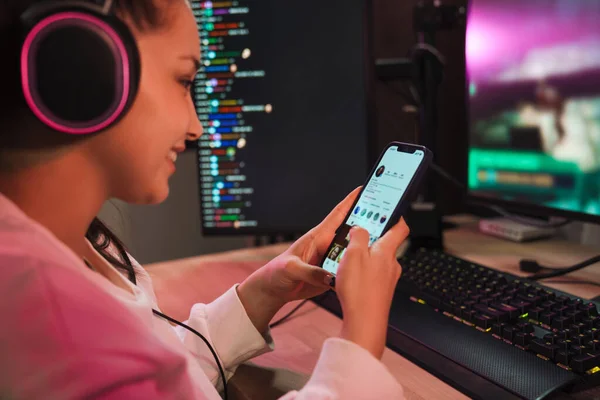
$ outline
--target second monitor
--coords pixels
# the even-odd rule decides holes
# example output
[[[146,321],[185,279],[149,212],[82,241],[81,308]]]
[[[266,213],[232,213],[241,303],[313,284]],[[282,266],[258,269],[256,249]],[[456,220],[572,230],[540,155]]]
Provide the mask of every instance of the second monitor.
[[[468,184],[471,195],[475,198],[510,206],[536,214],[553,214],[600,221],[600,26],[597,22],[600,17],[600,0],[532,0],[524,2],[519,0],[471,0],[469,10],[466,50],[468,74],[470,141]]]

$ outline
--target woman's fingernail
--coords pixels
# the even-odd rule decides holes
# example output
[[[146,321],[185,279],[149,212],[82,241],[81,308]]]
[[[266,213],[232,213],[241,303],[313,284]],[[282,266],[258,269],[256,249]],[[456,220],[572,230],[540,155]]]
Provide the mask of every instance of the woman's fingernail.
[[[332,276],[330,275],[326,275],[324,278],[324,283],[327,285],[331,285],[332,280]]]

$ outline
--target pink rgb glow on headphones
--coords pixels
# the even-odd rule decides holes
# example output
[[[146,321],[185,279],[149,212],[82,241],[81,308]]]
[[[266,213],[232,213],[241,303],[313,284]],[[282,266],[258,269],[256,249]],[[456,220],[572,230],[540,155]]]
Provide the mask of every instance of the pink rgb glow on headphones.
[[[133,35],[125,24],[112,13],[112,1],[107,0],[102,7],[84,2],[54,1],[38,3],[28,9],[21,18],[26,30],[21,52],[21,80],[24,97],[33,114],[42,122],[54,130],[68,134],[81,135],[97,133],[111,126],[127,113],[137,93],[140,73],[139,53]]]

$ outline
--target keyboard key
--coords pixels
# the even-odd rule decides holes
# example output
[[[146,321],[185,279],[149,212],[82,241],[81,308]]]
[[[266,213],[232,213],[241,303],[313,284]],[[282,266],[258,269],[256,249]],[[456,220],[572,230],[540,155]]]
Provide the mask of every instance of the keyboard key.
[[[498,292],[497,287],[498,289],[499,283],[495,280],[491,280],[493,281],[488,281],[487,286],[487,287],[492,289],[496,292]]]
[[[564,339],[568,339],[575,335],[576,333],[570,329],[562,329],[564,330],[560,330],[555,334],[560,337]]]
[[[575,322],[578,322],[582,320],[584,316],[583,312],[578,310],[574,311],[571,311],[566,313],[566,315],[572,317]]]
[[[574,344],[570,339],[566,339],[562,340],[558,340],[557,344],[561,350],[562,351],[569,351],[570,349]]]
[[[586,343],[586,345],[590,350],[591,348],[591,352],[596,352],[600,351],[600,340],[596,339]]]
[[[576,334],[578,335],[574,335],[571,339],[575,344],[579,345],[583,345],[589,340],[586,340],[586,335],[582,334]]]
[[[526,282],[522,282],[519,286],[520,292],[523,293],[528,293],[530,288],[532,288],[532,286],[530,283]]]
[[[531,304],[522,300],[514,300],[509,302],[510,305],[519,309],[520,314],[523,314],[528,312],[531,306]]]
[[[553,308],[553,312],[554,312],[561,316],[565,316],[567,312],[569,312],[570,309],[566,306],[562,305],[558,305]]]
[[[555,357],[555,361],[562,364],[566,366],[569,366],[570,362],[574,356],[578,355],[577,354],[573,352],[569,351],[558,351]]]
[[[530,323],[526,322],[521,322],[516,325],[519,330],[525,333],[532,333],[534,332],[534,328]]]
[[[600,365],[600,357],[596,355],[584,354],[574,356],[570,363],[570,367],[577,372],[583,373],[596,366]]]
[[[490,306],[495,309],[508,314],[508,319],[514,319],[521,315],[520,311],[516,308],[507,304],[495,303],[491,303]]]
[[[533,319],[540,322],[541,314],[545,312],[546,311],[542,308],[538,307],[535,307],[529,310],[529,318]]]
[[[544,324],[549,325],[551,324],[553,319],[557,316],[555,313],[551,312],[546,312],[542,314],[541,313],[540,322]]]
[[[530,349],[536,353],[554,360],[556,353],[559,349],[559,347],[549,342],[545,342],[543,339],[536,338],[531,341],[530,345]]]
[[[508,319],[508,314],[505,312],[500,311],[488,306],[484,304],[478,304],[474,306],[474,310],[494,318],[498,321],[503,322],[507,321]]]
[[[492,331],[491,329],[492,334],[496,334],[500,336],[502,336],[504,327],[508,325],[504,323],[494,323],[492,326]]]
[[[596,339],[600,339],[600,330],[597,328],[593,328],[591,329],[586,331],[583,333],[587,336],[590,336],[591,338],[590,340]]]
[[[578,323],[574,323],[570,328],[578,333],[583,333],[588,330],[591,329],[592,326],[587,324],[583,322],[576,322]]]
[[[540,296],[542,297],[549,301],[554,301],[556,297],[556,294],[548,290],[544,290],[542,295]]]
[[[499,302],[504,303],[506,303],[512,305],[511,303],[513,302],[513,297],[511,296],[507,296],[504,294],[499,298]]]
[[[561,330],[565,329],[570,326],[573,322],[573,321],[570,317],[560,316],[555,318],[552,321],[552,328]]]
[[[517,295],[517,298],[530,303],[531,304],[537,306],[543,300],[538,296],[536,296],[530,293],[526,294],[521,293]]]
[[[540,306],[548,311],[552,311],[553,307],[557,305],[557,303],[549,301],[544,301],[546,302],[542,302]]]
[[[568,300],[569,302],[569,298],[565,296],[557,296],[554,301],[560,304],[564,304],[563,305],[567,303]]]
[[[467,311],[463,311],[461,317],[463,319],[469,322],[473,323],[475,315],[477,315],[477,312],[473,310],[469,310]]]
[[[494,300],[488,297],[484,297],[479,300],[479,304],[490,305],[493,301]]]
[[[572,306],[573,306],[578,309],[579,309],[582,304],[583,306],[583,300],[581,299],[572,299],[567,302],[567,305]]]
[[[476,314],[473,318],[473,323],[477,326],[481,328],[486,329],[491,328],[492,325],[495,321],[495,319],[490,317],[486,315],[478,314]]]
[[[529,345],[532,340],[533,340],[534,336],[524,332],[517,332],[514,336],[514,344],[519,345],[524,347]]]
[[[457,306],[454,311],[454,315],[460,318],[462,318],[462,315],[463,311],[469,311],[463,306]]]
[[[588,303],[580,306],[579,309],[584,312],[585,315],[592,316],[598,316],[598,311],[595,304],[593,303]]]
[[[541,287],[532,286],[529,291],[531,292],[529,293],[533,293],[536,295],[541,297],[544,295],[545,289]]]
[[[489,296],[489,298],[494,302],[501,302],[500,299],[505,295],[502,293],[494,293]]]
[[[584,354],[590,351],[591,351],[591,349],[584,345],[580,345],[574,344],[576,345],[572,345],[570,348],[571,351],[577,354]]]
[[[470,299],[475,302],[478,303],[481,298],[484,298],[481,295],[477,294],[470,296]]]
[[[552,344],[557,344],[560,339],[559,337],[552,333],[551,333],[544,335],[543,340]]]
[[[503,335],[502,333],[503,338],[509,341],[513,342],[516,334],[518,332],[517,328],[516,328],[512,326],[505,326],[503,330]]]
[[[468,300],[462,303],[462,305],[466,307],[469,310],[471,310],[475,304],[477,304],[476,302],[471,300]]]

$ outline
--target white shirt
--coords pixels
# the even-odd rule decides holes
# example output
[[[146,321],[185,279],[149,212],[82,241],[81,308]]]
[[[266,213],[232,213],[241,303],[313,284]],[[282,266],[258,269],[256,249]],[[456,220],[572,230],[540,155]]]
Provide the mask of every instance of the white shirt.
[[[134,262],[138,285],[133,285],[106,261],[102,267],[130,288],[131,292],[117,286],[101,275],[87,268],[81,259],[44,227],[26,216],[14,203],[0,193],[0,314],[2,318],[0,335],[0,398],[21,399],[68,399],[91,398],[122,399],[221,399],[215,386],[223,388],[214,358],[204,342],[194,334],[154,316],[152,310],[158,308],[150,276],[138,263]],[[381,362],[360,346],[337,337],[326,341],[312,377],[302,390],[288,393],[282,399],[288,400],[353,399],[399,399],[403,397],[402,388]],[[216,351],[229,379],[239,364],[274,348],[269,332],[264,337],[256,330],[246,313],[233,287],[211,304],[195,304],[186,323],[206,337]]]

